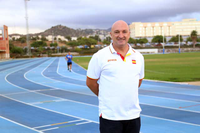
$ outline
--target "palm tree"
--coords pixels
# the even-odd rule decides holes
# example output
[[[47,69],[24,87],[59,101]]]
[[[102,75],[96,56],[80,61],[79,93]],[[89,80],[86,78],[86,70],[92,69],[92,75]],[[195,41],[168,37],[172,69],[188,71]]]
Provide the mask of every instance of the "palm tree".
[[[197,41],[197,36],[198,34],[196,30],[193,30],[191,33],[191,38],[193,42],[193,48],[195,48],[195,45]]]

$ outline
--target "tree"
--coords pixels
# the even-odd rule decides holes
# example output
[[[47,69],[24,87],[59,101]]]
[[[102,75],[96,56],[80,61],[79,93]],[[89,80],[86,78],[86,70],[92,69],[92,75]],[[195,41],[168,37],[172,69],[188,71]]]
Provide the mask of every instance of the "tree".
[[[44,50],[44,49],[41,45],[38,49],[39,54],[39,58],[41,53],[42,54]]]
[[[36,41],[38,39],[35,37],[31,37],[31,40]]]
[[[61,38],[58,38],[58,41],[62,41]]]
[[[187,43],[192,41],[191,37],[189,37],[186,39],[186,43]]]
[[[43,41],[47,41],[46,37],[42,36],[41,40]]]
[[[36,41],[32,43],[31,46],[32,47],[39,47],[41,46],[44,47],[48,45],[43,41]]]
[[[64,53],[68,51],[66,50],[68,50],[66,46],[61,46],[61,50],[60,48],[61,53]]]
[[[9,51],[13,54],[18,54],[22,55],[23,53],[23,49],[19,47],[13,46],[15,47],[11,47],[13,48]]]
[[[15,37],[12,37],[12,41],[15,41],[16,40]]]
[[[145,38],[140,38],[138,41],[138,43],[143,44],[148,42],[149,41]]]
[[[59,45],[56,43],[52,43],[51,42],[50,47],[57,47]]]
[[[130,37],[128,43],[131,44],[136,44],[137,43],[136,39],[134,39]]]
[[[79,42],[78,42],[74,40],[67,43],[67,45],[71,46],[74,50],[74,47],[79,45]]]
[[[103,44],[110,44],[110,42],[105,39],[104,41],[103,39]]]
[[[106,37],[106,40],[110,42],[112,41],[110,40],[112,40],[110,36]]]
[[[92,39],[93,39],[99,42],[101,42],[101,40],[99,36],[97,35],[93,36],[88,37]]]
[[[82,37],[78,37],[77,39],[78,41],[82,39]]]
[[[193,48],[195,48],[195,45],[197,41],[197,36],[198,34],[196,30],[193,30],[191,33],[191,38],[193,42]]]
[[[162,41],[163,43],[163,36],[161,35],[156,35],[158,36],[154,36],[152,40],[153,43],[159,43],[159,45]],[[164,38],[165,43],[166,42],[166,38]]]
[[[169,41],[169,42],[173,42],[178,43],[179,41],[179,35],[175,35],[177,36],[173,36]],[[180,42],[184,41],[183,40],[182,36],[180,34]]]
[[[13,42],[12,40],[9,40],[9,50],[10,50],[14,47]]]
[[[71,41],[71,37],[69,36],[64,37],[69,40],[67,41]]]
[[[26,38],[27,37],[23,36],[17,39],[16,40],[16,41],[20,41],[21,43],[25,43],[26,42]]]
[[[82,45],[89,45],[87,46],[91,47],[91,45],[97,44],[97,41],[95,39],[89,38],[81,38],[81,40],[78,40],[79,44]]]

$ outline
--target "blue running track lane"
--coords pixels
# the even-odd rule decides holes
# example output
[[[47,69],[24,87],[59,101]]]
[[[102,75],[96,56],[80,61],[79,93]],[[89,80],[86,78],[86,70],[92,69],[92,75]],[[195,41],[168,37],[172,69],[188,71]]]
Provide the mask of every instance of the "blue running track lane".
[[[3,132],[16,133],[26,132],[27,133],[37,132],[44,133],[42,132],[53,133],[99,133],[98,103],[98,99],[87,87],[85,83],[86,79],[86,70],[73,62],[72,68],[72,72],[67,71],[67,64],[64,57],[57,58],[48,58],[17,60],[4,62],[0,62],[0,81],[1,85],[0,94],[0,123],[3,128],[1,128]],[[140,104],[142,109],[141,116],[142,122],[141,133],[199,133],[200,129],[200,86],[187,85],[164,82],[159,82],[144,80],[139,92]]]

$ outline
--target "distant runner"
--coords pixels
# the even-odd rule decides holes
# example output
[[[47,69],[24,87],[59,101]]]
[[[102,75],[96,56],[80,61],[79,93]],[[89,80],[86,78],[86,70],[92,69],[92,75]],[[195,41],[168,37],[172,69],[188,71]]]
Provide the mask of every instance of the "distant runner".
[[[65,59],[67,60],[68,69],[71,73],[72,65],[72,61],[73,57],[70,53],[69,51],[68,54],[67,54]]]

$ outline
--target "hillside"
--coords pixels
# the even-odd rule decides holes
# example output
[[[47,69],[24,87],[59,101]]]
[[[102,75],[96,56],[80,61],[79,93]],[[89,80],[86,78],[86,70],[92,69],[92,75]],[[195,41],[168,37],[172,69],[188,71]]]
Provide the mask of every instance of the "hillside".
[[[34,34],[31,35],[40,35],[45,36],[52,35],[52,33],[55,37],[57,35],[66,36],[77,37],[90,35],[95,34],[103,34],[101,33],[107,34],[108,32],[107,30],[97,29],[76,29],[70,28],[66,26],[60,25],[56,25],[58,26],[54,26],[49,29],[48,29],[43,32],[38,33]]]
[[[79,37],[81,36],[96,35],[94,34],[101,35],[107,35],[109,33],[110,29],[111,28],[107,29],[76,29],[70,28],[66,26],[60,25],[56,25],[58,26],[52,26],[52,27],[48,29],[43,32],[32,34],[28,34],[31,36],[36,36],[40,35],[45,36],[51,35],[53,34],[55,36],[59,35],[64,36]],[[14,34],[10,34],[10,36],[24,36],[26,35]]]

